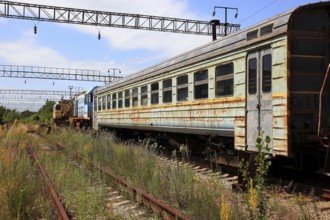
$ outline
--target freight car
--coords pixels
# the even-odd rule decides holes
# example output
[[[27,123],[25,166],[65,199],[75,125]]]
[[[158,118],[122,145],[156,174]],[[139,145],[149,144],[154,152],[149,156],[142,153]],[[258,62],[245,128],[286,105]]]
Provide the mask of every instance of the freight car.
[[[329,151],[330,105],[329,98],[330,79],[327,72],[330,50],[330,2],[320,2],[299,7],[283,13],[226,37],[212,42],[112,83],[98,88],[95,92],[94,117],[93,125],[95,129],[109,128],[127,131],[155,133],[160,137],[166,137],[173,142],[186,142],[190,145],[205,142],[204,147],[213,147],[217,149],[220,160],[225,158],[227,162],[236,159],[238,152],[256,152],[256,138],[262,132],[271,137],[270,152],[274,158],[294,158],[295,165],[299,166],[304,164],[311,168],[323,167],[326,172],[330,172]]]
[[[70,100],[62,100],[58,103],[54,105],[53,110],[53,119],[54,123],[58,126],[66,126],[70,125],[79,128],[91,127],[93,110],[93,96],[94,90],[98,87],[94,87],[86,91],[85,91],[75,96]]]

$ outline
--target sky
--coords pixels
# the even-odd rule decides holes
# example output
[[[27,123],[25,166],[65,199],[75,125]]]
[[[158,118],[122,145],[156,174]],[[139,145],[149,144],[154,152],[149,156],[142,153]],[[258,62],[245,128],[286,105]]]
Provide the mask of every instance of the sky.
[[[211,36],[203,36],[139,30],[78,25],[10,19],[0,17],[0,65],[16,65],[84,69],[94,69],[106,73],[109,68],[121,69],[121,76],[128,75],[161,62],[172,57],[212,41]],[[235,10],[228,10],[228,22],[240,24],[242,29],[263,20],[298,6],[320,1],[308,0],[225,0],[141,0],[137,1],[129,0],[58,0],[54,1],[48,0],[15,0],[21,2],[95,10],[150,15],[201,20],[213,20],[212,14],[214,6],[238,8],[238,18],[234,18]],[[73,86],[73,90],[79,91],[86,90],[97,85],[104,85],[104,83],[73,81],[62,81],[7,78],[1,77],[0,82],[0,89],[45,90],[69,90],[69,86]],[[215,18],[224,21],[224,10],[217,8]],[[33,28],[36,24],[38,33],[34,35]],[[101,40],[97,40],[99,30],[101,34]]]

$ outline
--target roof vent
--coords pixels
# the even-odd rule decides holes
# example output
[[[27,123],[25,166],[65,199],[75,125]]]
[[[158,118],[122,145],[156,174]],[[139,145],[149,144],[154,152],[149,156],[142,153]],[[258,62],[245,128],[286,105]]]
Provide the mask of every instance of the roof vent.
[[[254,39],[258,37],[258,30],[253,30],[255,31],[248,32],[246,38],[247,41]]]
[[[262,36],[267,35],[272,33],[273,28],[273,24],[271,24],[266,26],[265,26],[260,29],[260,36]]]

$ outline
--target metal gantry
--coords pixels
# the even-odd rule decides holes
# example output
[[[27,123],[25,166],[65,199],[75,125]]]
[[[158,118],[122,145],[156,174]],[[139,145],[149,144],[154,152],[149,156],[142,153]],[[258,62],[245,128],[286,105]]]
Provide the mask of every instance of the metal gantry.
[[[37,111],[46,103],[42,102],[12,102],[6,101],[8,102],[0,102],[0,106],[6,107],[6,108],[10,109],[14,109],[20,112],[27,110],[36,112]]]
[[[0,95],[0,97],[1,101],[0,102],[4,101],[15,101],[17,100],[27,102],[32,102],[39,101],[46,102],[47,100],[50,101],[59,101],[65,98],[63,97],[55,96],[51,96],[33,95]]]
[[[25,110],[36,111],[40,109],[47,101],[52,101],[56,102],[63,99],[69,99],[71,94],[75,95],[78,93],[75,91],[63,91],[41,90],[25,90],[5,89],[0,89],[0,105],[9,109],[15,109],[19,111]]]
[[[77,24],[121,28],[135,29],[157,31],[189,34],[202,35],[212,35],[212,26],[209,21],[205,21],[186,19],[175,18],[155,16],[148,15],[134,14],[111,12],[61,7],[53,6],[7,1],[0,1],[0,17],[33,20],[51,22]],[[239,24],[220,23],[220,25],[216,31],[218,36],[224,36],[226,32],[228,34],[233,33],[239,30],[240,26]]]
[[[123,77],[116,76],[112,76],[107,73],[103,74],[100,70],[77,69],[62,68],[46,67],[26,66],[10,65],[0,65],[0,77],[23,78],[49,79],[56,80],[67,80],[86,81],[103,82],[108,83]]]
[[[73,92],[67,91],[62,91],[44,90],[23,90],[5,89],[0,89],[0,94],[5,95],[3,94],[24,95],[31,95],[54,96],[58,96],[69,97],[71,93],[76,94],[76,93],[72,91]]]

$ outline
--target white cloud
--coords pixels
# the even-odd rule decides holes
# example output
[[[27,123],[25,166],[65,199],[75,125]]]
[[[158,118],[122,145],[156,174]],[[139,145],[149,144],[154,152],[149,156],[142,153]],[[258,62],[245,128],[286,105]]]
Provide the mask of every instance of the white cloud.
[[[166,58],[176,55],[185,51],[196,47],[210,41],[211,37],[180,34],[154,32],[152,31],[112,28],[102,28],[101,30],[102,40],[106,40],[109,42],[109,46],[125,51],[137,49],[144,49],[148,51],[156,51],[159,57]],[[57,0],[56,2],[47,0],[37,0],[33,3],[86,9],[107,11],[128,13],[163,16],[167,17],[188,18],[199,19],[195,13],[189,11],[187,5],[187,0],[141,0],[137,1],[125,0],[114,0],[110,1],[106,0],[100,0],[96,1],[92,0],[87,0],[83,1],[79,0],[73,0],[69,1],[63,0]],[[61,24],[68,28],[72,28],[94,36],[96,35],[96,28],[82,25],[73,25]],[[30,0],[21,0],[21,2],[30,2]]]
[[[111,65],[118,66],[118,64],[113,61],[109,60],[101,62],[101,61],[91,59],[89,60],[75,60],[69,59],[61,54],[55,50],[48,47],[42,46],[39,45],[35,37],[30,33],[25,33],[21,39],[14,41],[0,42],[0,59],[1,63],[9,63],[12,65],[33,65],[45,67],[54,67],[77,68],[96,69],[104,71]]]

